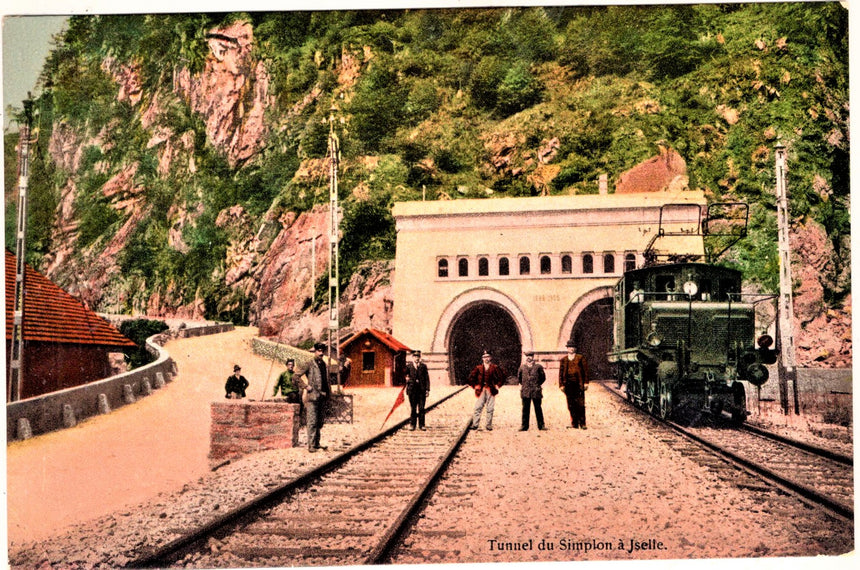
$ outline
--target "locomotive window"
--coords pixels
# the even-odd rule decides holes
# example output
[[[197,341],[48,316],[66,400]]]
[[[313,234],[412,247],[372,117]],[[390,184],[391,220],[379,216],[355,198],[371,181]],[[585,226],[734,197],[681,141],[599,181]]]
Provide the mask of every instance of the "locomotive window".
[[[549,256],[542,256],[540,259],[540,270],[541,274],[551,274],[551,261]]]
[[[720,289],[720,294],[721,300],[727,300],[738,301],[737,295],[735,295],[730,297],[731,294],[739,293],[739,290],[734,279],[721,279],[719,283]]]
[[[528,275],[530,272],[530,259],[525,256],[520,257],[519,264],[519,273],[522,275]]]
[[[604,264],[604,273],[610,274],[615,272],[614,254],[604,254],[603,260]]]
[[[562,273],[567,274],[572,273],[572,261],[571,256],[567,255],[563,255],[561,259],[561,264],[562,270],[561,268]]]
[[[656,278],[656,286],[657,292],[662,293],[672,293],[676,291],[676,286],[674,276],[668,275],[658,275]],[[662,298],[665,299],[669,299],[669,295],[663,295]]]
[[[447,259],[441,259],[438,263],[438,277],[443,278],[448,277],[448,263]]]
[[[707,279],[702,279],[699,283],[699,288],[702,301],[706,301],[711,300],[712,292],[712,285],[711,280]]]
[[[458,261],[458,275],[462,277],[468,276],[468,259],[463,258]]]
[[[586,274],[590,274],[594,272],[593,265],[593,257],[589,254],[584,254],[582,260],[582,271]]]
[[[489,266],[488,259],[484,257],[478,259],[478,272],[479,276],[488,276],[489,272]]]
[[[629,253],[631,254],[626,254],[625,259],[625,271],[630,271],[635,270],[636,266],[636,259],[635,254]]]
[[[499,275],[506,276],[504,275],[509,275],[509,261],[507,257],[501,257],[499,260]]]

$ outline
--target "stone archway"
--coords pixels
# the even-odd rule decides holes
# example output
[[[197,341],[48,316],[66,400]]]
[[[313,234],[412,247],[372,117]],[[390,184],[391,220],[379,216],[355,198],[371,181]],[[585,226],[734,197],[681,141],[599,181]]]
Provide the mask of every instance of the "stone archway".
[[[452,325],[448,348],[452,384],[460,385],[465,384],[470,371],[481,362],[481,355],[485,349],[493,355],[493,362],[499,365],[509,377],[515,375],[521,361],[522,344],[517,326],[510,314],[502,307],[495,303],[474,303],[459,314]]]
[[[588,361],[592,379],[599,380],[612,378],[614,374],[613,366],[608,362],[606,354],[611,348],[613,339],[613,313],[614,289],[610,287],[601,287],[591,291],[576,301],[566,316],[559,335],[559,350],[563,351],[568,340],[573,339]]]
[[[470,369],[479,363],[481,352],[485,349],[492,351],[496,363],[501,365],[509,375],[515,375],[520,363],[522,351],[535,349],[531,326],[520,307],[511,298],[492,288],[477,288],[465,292],[453,299],[441,316],[436,328],[431,348],[432,352],[446,354],[448,358],[449,380],[451,384],[464,384]]]

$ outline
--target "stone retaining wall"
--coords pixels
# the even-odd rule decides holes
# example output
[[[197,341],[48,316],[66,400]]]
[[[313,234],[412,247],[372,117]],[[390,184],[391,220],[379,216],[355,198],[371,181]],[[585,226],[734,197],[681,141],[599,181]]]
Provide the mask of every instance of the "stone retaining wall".
[[[229,400],[225,402],[213,402],[211,406],[210,446],[209,458],[212,463],[218,463],[248,454],[266,450],[296,447],[298,443],[300,424],[300,405],[279,401],[265,401]]]
[[[161,346],[171,339],[233,331],[233,323],[206,323],[199,326],[192,325],[163,332],[146,340],[146,350],[156,357],[155,361],[139,368],[101,380],[35,397],[6,404],[7,441],[20,440],[52,431],[72,427],[84,419],[106,413],[133,402],[170,382],[178,372],[175,362]]]

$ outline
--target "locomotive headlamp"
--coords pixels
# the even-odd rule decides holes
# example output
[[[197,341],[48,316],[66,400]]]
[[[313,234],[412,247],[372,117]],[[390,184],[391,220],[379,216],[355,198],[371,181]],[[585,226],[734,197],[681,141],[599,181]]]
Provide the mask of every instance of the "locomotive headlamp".
[[[647,341],[651,347],[657,347],[661,344],[662,340],[657,334],[656,332],[651,332],[647,337]]]
[[[757,343],[760,348],[765,349],[769,348],[773,343],[773,339],[770,335],[764,334],[757,339]]]
[[[693,281],[686,281],[683,285],[683,291],[691,297],[695,295],[698,291],[697,284]]]

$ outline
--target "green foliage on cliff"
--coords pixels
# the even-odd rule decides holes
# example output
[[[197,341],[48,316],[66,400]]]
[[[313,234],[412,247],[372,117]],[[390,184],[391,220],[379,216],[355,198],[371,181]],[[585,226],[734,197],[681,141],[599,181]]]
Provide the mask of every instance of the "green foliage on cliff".
[[[29,260],[37,265],[52,248],[52,218],[64,187],[73,183],[78,252],[103,249],[129,218],[103,191],[105,182],[131,164],[146,217],[134,227],[117,260],[126,280],[148,293],[172,294],[177,302],[203,301],[208,317],[247,320],[245,294],[225,285],[225,262],[236,235],[216,222],[221,211],[240,204],[257,232],[263,220],[327,202],[327,180],[295,177],[303,162],[326,157],[329,114],[334,113],[342,151],[341,197],[344,211],[341,267],[345,281],[362,260],[394,256],[395,230],[390,208],[394,200],[533,195],[540,192],[528,178],[538,150],[554,138],[560,142],[551,163],[560,169],[548,188],[553,193],[595,193],[597,176],[608,173],[611,187],[621,173],[658,152],[658,144],[678,151],[687,162],[691,187],[705,189],[714,201],[746,200],[754,205],[749,239],[737,245],[731,260],[768,291],[775,287],[773,147],[780,141],[789,148],[791,215],[822,223],[847,269],[848,253],[840,250],[849,232],[848,54],[847,11],[837,3],[755,4],[308,12],[74,17],[43,68],[42,131],[33,163]],[[232,162],[207,133],[207,120],[175,84],[182,72],[196,78],[207,66],[209,32],[243,20],[253,27],[253,61],[265,64],[274,101],[266,110],[267,137],[253,157]],[[62,123],[83,149],[77,166],[60,166],[49,154],[51,127]],[[164,126],[189,139],[164,172],[159,164],[162,148],[152,137]],[[137,69],[141,90],[140,103],[118,102],[118,74],[129,68]],[[494,139],[516,140],[508,168],[493,168]],[[154,124],[143,119],[154,100],[162,113]],[[14,225],[14,208],[7,208],[7,246]],[[128,303],[141,295],[114,293]],[[7,186],[14,163],[7,152]],[[250,105],[254,87],[250,84],[243,105]],[[848,289],[829,292],[837,301]]]

